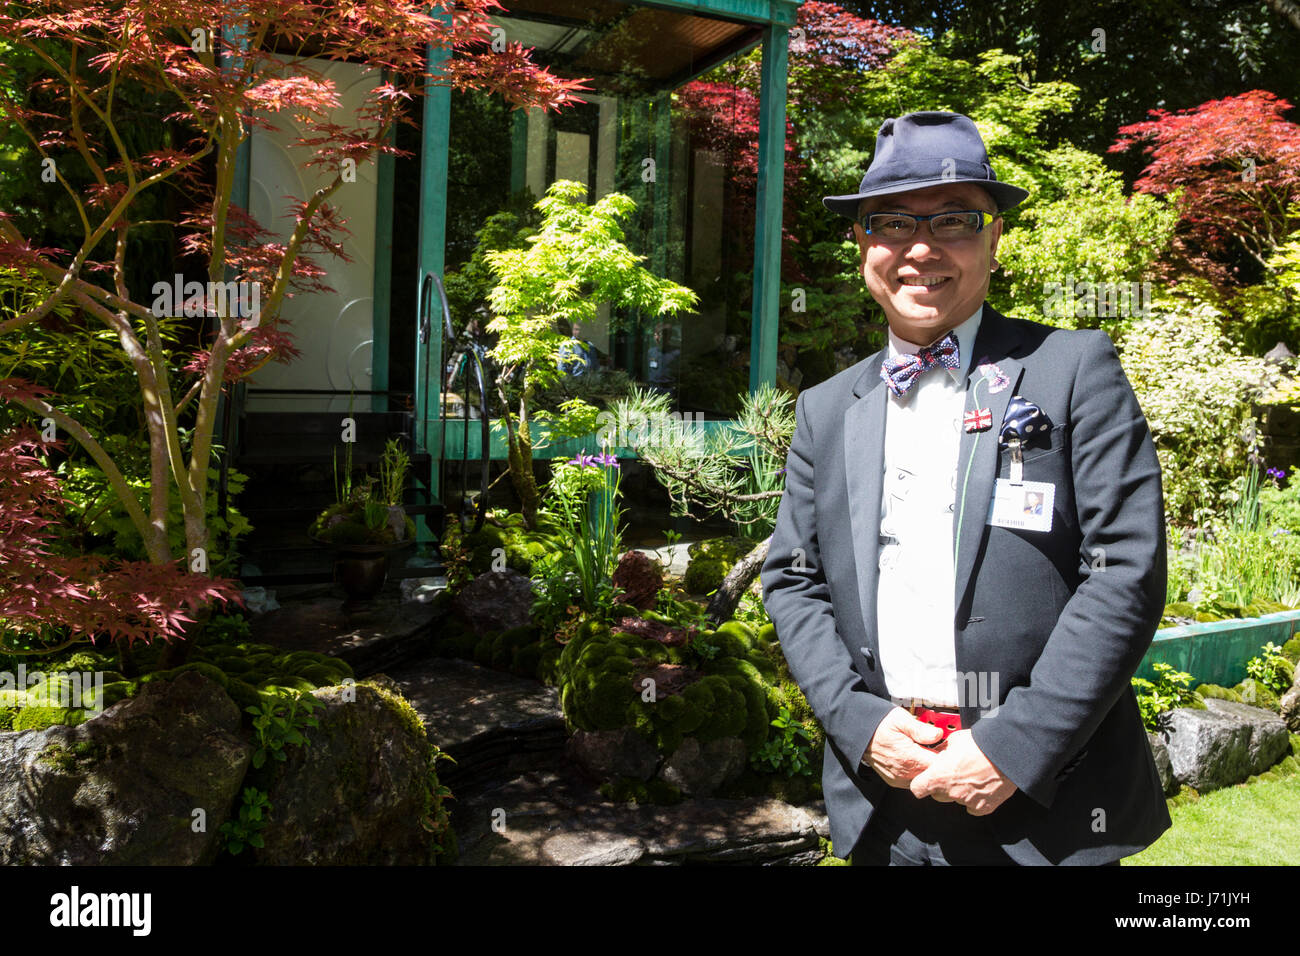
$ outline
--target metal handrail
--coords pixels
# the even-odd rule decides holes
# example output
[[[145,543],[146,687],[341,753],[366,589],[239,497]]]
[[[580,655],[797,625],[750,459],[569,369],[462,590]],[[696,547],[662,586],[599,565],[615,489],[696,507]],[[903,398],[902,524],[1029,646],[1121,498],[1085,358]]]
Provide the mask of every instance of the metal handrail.
[[[458,376],[463,372],[465,381],[462,418],[467,436],[470,408],[470,386],[475,386],[481,425],[480,490],[477,504],[473,509],[473,532],[480,531],[486,518],[490,472],[490,423],[487,406],[487,380],[482,359],[482,347],[475,341],[457,336],[451,320],[450,307],[442,281],[436,274],[428,273],[422,285],[420,300],[420,343],[426,343],[431,330],[432,293],[436,292],[442,312],[443,334],[439,352],[440,414],[438,472],[440,495],[445,487],[445,457],[447,410],[446,395]],[[462,441],[461,480],[461,512],[467,516],[465,504],[468,500],[468,441]],[[459,350],[461,357],[451,373],[447,374],[446,355],[455,355]],[[427,420],[427,387],[424,391],[425,401],[424,420]],[[470,366],[474,370],[472,383],[469,371]]]

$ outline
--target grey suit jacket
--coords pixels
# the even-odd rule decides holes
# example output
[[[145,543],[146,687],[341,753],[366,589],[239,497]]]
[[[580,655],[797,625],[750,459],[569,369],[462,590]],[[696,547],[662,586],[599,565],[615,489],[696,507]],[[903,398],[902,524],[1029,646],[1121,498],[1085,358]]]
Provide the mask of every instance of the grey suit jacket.
[[[1130,682],[1160,622],[1165,595],[1166,557],[1161,475],[1150,432],[1109,338],[1102,332],[1061,330],[1001,315],[985,304],[967,379],[967,410],[990,408],[993,427],[961,436],[954,515],[956,670],[997,691],[997,708],[981,708],[975,698],[963,701],[962,720],[985,755],[1017,785],[1017,791],[987,818],[1009,856],[1023,864],[1098,864],[1138,852],[1171,825]],[[762,578],[765,602],[792,673],[827,733],[823,781],[835,855],[849,855],[887,784],[860,759],[891,704],[878,660],[876,597],[887,388],[879,377],[883,351],[800,395],[784,494]],[[1015,530],[986,524],[995,478],[1009,476],[1009,453],[998,444],[999,429],[1013,393],[1040,406],[1053,424],[1048,444],[1024,451],[1024,480],[1052,482],[1056,488],[1050,532]],[[1011,385],[994,394],[976,368],[981,361],[997,363]]]

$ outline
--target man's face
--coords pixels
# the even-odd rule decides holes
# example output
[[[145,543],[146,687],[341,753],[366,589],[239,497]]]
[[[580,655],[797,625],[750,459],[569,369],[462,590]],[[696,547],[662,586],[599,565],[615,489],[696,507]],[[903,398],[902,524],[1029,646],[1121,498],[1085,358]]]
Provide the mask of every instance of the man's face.
[[[983,302],[988,288],[992,260],[1003,227],[1000,217],[971,238],[952,240],[935,240],[927,222],[918,223],[914,235],[903,242],[885,242],[866,234],[859,222],[853,226],[861,251],[861,271],[870,293],[885,311],[891,331],[909,343],[925,347],[969,318]],[[926,215],[945,211],[980,210],[996,214],[996,205],[987,192],[971,183],[955,183],[862,200],[858,214],[893,212]]]

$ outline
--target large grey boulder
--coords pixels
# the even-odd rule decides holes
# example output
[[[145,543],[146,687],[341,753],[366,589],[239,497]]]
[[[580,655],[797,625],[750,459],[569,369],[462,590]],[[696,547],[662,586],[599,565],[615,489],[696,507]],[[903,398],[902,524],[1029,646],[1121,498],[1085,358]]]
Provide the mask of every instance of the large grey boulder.
[[[1292,684],[1282,697],[1280,703],[1280,713],[1289,730],[1293,732],[1300,732],[1300,668],[1297,668]]]
[[[687,737],[666,762],[660,774],[662,779],[680,789],[684,794],[699,797],[711,796],[723,785],[738,776],[746,767],[747,753],[744,743],[738,738],[728,737],[701,744],[697,739]]]
[[[287,759],[274,767],[268,793],[270,821],[261,833],[266,844],[254,854],[257,863],[279,865],[417,865],[435,862],[435,844],[423,825],[430,788],[430,745],[419,717],[405,700],[387,688],[387,680],[316,689],[314,696],[326,706],[314,712],[320,726],[304,730],[308,744],[287,748]]]
[[[173,680],[146,683],[138,695],[107,708],[102,714],[76,727],[58,726],[16,733],[0,733],[0,864],[124,865],[186,865],[211,862],[218,852],[219,828],[231,813],[253,750],[239,735],[240,712],[220,686],[195,672],[185,672]]]
[[[456,595],[452,603],[453,608],[478,635],[509,630],[531,624],[531,608],[535,595],[530,579],[514,570],[508,569],[478,575]]]
[[[567,756],[597,781],[606,781],[622,777],[645,781],[653,777],[659,765],[659,755],[654,745],[634,729],[626,727],[615,730],[593,731],[578,730],[569,739],[565,747]]]
[[[1242,703],[1211,698],[1205,701],[1207,709],[1214,713],[1235,719],[1251,728],[1251,736],[1248,743],[1248,757],[1251,774],[1263,773],[1286,756],[1290,745],[1290,737],[1285,721],[1274,712]]]
[[[1164,794],[1172,795],[1178,792],[1179,784],[1174,774],[1168,749],[1165,744],[1158,735],[1148,732],[1147,736]]]
[[[1289,743],[1286,725],[1275,713],[1236,702],[1206,699],[1206,709],[1176,708],[1167,715],[1167,725],[1160,735],[1167,748],[1173,772],[1177,781],[1203,792],[1233,785],[1267,769],[1284,756]]]

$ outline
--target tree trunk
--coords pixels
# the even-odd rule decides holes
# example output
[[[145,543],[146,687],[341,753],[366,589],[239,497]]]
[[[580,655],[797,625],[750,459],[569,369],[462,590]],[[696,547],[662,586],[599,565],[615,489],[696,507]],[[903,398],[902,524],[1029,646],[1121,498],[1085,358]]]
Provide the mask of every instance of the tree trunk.
[[[771,541],[770,537],[757,544],[747,555],[734,565],[714,594],[707,607],[707,613],[716,627],[732,617],[741,598],[758,575],[767,556]]]

